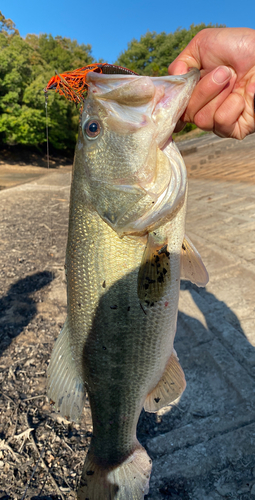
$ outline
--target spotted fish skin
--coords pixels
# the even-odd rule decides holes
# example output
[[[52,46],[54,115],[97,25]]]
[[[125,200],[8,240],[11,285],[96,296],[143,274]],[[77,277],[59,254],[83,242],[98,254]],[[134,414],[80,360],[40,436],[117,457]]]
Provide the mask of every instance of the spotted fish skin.
[[[152,78],[129,75],[104,75],[93,73],[88,74],[89,93],[84,105],[76,150],[71,191],[69,229],[66,258],[67,290],[67,320],[54,348],[48,372],[48,394],[64,416],[77,420],[82,412],[86,391],[90,401],[93,423],[93,435],[89,452],[86,458],[78,494],[78,500],[141,500],[148,491],[151,460],[136,438],[136,426],[142,407],[153,412],[177,399],[185,388],[185,379],[173,346],[176,327],[180,281],[181,257],[184,235],[187,193],[186,172],[182,157],[169,137],[186,106],[200,74],[196,69],[186,75],[175,77]],[[205,271],[201,263],[201,282],[205,281]],[[199,254],[191,271],[198,268]],[[189,256],[195,252],[191,243]]]

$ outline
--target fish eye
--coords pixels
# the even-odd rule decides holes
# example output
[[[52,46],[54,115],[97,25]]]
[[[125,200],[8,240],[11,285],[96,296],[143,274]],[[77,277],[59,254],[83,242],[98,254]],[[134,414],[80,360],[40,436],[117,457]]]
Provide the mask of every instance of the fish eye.
[[[85,123],[83,127],[84,132],[89,139],[93,139],[97,138],[100,133],[101,129],[101,126],[98,120],[94,119],[91,119],[86,122]]]

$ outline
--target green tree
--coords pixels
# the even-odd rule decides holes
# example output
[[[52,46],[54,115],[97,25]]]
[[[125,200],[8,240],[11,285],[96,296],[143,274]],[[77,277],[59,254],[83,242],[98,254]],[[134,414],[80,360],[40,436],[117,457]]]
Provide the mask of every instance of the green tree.
[[[25,123],[27,119],[28,109],[22,109],[23,101],[23,97],[25,90],[30,83],[33,77],[32,75],[33,71],[31,58],[33,52],[23,39],[16,33],[11,36],[6,37],[6,33],[0,33],[0,109],[1,113],[0,118],[0,128],[1,138],[3,142],[19,142],[23,143],[27,141],[24,131]],[[21,118],[24,113],[24,120]]]
[[[38,37],[38,44],[37,49],[44,61],[46,62],[55,70],[64,72],[76,68],[85,66],[93,62],[93,58],[91,56],[91,45],[78,44],[76,40],[72,40],[58,36],[54,38],[50,35],[43,34]],[[32,35],[28,35],[28,39]]]
[[[8,35],[16,33],[17,35],[18,31],[15,26],[14,22],[10,19],[6,19],[0,10],[0,33],[1,33],[8,36]]]
[[[168,67],[198,32],[205,28],[224,27],[223,25],[206,25],[203,23],[197,25],[192,24],[188,30],[179,28],[173,33],[167,34],[164,32],[158,34],[155,32],[148,32],[144,35],[141,36],[140,40],[133,39],[128,45],[127,50],[121,53],[116,63],[122,66],[127,67],[141,75],[158,76],[163,76],[168,74]],[[181,133],[185,133],[197,127],[193,124],[187,124]]]
[[[50,78],[55,75],[55,69],[60,73],[90,64],[93,60],[91,53],[91,46],[78,43],[67,38],[58,37],[54,38],[50,35],[28,35],[25,40],[21,38],[12,21],[7,19],[0,12],[0,143],[19,144],[38,146],[46,142],[45,123],[45,96],[43,90]],[[49,138],[52,145],[59,149],[73,149],[75,145],[78,126],[79,112],[73,104],[53,92],[49,92],[48,101],[48,114]]]
[[[173,33],[166,34],[165,32],[159,33],[149,31],[138,40],[134,39],[128,44],[128,48],[120,54],[116,64],[117,64],[127,67],[141,75],[158,76],[166,75],[169,64],[173,61],[199,31],[203,29],[217,26],[219,25],[207,25],[203,24],[196,25],[192,24],[188,30],[179,28]]]

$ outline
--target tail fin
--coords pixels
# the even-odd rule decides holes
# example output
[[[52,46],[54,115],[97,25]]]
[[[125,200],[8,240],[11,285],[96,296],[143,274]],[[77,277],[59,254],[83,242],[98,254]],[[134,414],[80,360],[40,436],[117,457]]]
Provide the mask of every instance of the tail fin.
[[[151,470],[151,460],[143,447],[139,446],[123,463],[115,467],[104,468],[94,462],[92,453],[88,452],[83,469],[80,485],[77,496],[77,500],[142,500],[149,490],[149,482]]]

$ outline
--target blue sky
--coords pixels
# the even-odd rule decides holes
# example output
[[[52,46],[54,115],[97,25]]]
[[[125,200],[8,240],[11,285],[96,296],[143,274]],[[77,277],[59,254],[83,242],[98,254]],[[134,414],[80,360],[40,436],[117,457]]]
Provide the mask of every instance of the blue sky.
[[[0,8],[4,16],[13,20],[20,33],[24,37],[29,33],[37,34],[42,33],[65,36],[83,43],[92,45],[92,55],[96,60],[101,58],[110,63],[114,63],[119,54],[127,48],[127,43],[134,38],[139,39],[146,31],[167,32],[173,32],[179,27],[189,28],[192,23],[197,24],[202,22],[206,24],[217,23],[233,27],[246,27],[255,28],[255,7],[254,0],[246,0],[245,3],[227,0],[214,0],[210,2],[203,0],[176,1],[166,0],[127,0],[123,2],[112,0],[89,0],[85,1],[77,0],[54,0],[50,1],[26,0],[1,0]]]

